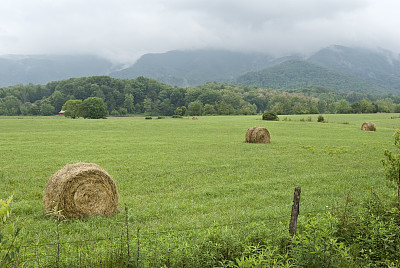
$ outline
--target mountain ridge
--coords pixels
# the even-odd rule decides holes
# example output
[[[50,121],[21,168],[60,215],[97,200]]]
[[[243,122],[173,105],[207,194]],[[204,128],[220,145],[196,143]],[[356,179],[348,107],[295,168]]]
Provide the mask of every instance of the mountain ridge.
[[[143,55],[132,65],[122,69],[106,59],[91,55],[22,55],[0,56],[0,87],[11,86],[17,84],[40,84],[63,79],[102,75],[107,75],[114,78],[131,79],[141,76],[151,78],[165,84],[182,87],[190,87],[212,82],[224,82],[222,83],[257,85],[270,88],[291,89],[295,86],[330,86],[336,90],[345,92],[350,90],[375,94],[393,94],[400,95],[400,57],[387,50],[381,49],[375,50],[334,45],[327,48],[323,48],[309,56],[291,55],[284,57],[276,57],[262,53],[238,52],[226,50],[175,50],[162,53],[151,53]],[[315,74],[315,78],[311,74],[304,75],[304,68]],[[282,80],[266,83],[267,80],[271,81],[278,78]],[[297,60],[297,64],[293,65],[293,60]],[[314,64],[311,68],[307,63]],[[258,71],[258,81],[255,75]],[[303,80],[308,76],[308,82]],[[286,62],[290,62],[285,65],[280,65]]]
[[[338,72],[304,60],[288,60],[277,65],[258,71],[248,73],[238,77],[236,81],[240,84],[251,85],[255,84],[261,87],[279,89],[293,89],[314,86],[333,88],[337,91],[342,92],[354,92],[384,95],[386,93],[394,91],[390,88],[389,88],[369,82],[362,78],[357,77],[350,74]]]
[[[269,62],[273,60],[271,56],[259,53],[252,53],[234,52],[226,50],[175,50],[157,54],[152,53],[144,55],[140,58],[131,66],[121,71],[115,72],[109,75],[115,78],[134,78],[138,76],[143,76],[155,79],[166,84],[176,83],[176,85],[184,87],[198,85],[211,81],[226,82],[232,82],[236,76],[246,72],[269,66]]]

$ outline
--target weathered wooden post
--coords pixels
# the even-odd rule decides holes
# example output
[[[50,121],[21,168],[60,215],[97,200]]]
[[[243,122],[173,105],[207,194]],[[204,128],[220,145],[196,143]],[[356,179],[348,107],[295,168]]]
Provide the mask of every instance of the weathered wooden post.
[[[289,227],[289,232],[291,236],[294,236],[296,234],[297,224],[297,220],[299,213],[299,209],[300,197],[301,189],[300,187],[296,187],[294,191],[294,196],[292,208],[291,217]]]

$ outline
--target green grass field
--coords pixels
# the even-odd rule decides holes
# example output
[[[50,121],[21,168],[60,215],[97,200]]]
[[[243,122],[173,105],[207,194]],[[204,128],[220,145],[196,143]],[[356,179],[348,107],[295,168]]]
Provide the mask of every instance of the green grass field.
[[[381,161],[384,149],[394,149],[392,133],[400,124],[400,118],[391,119],[394,114],[359,114],[353,115],[324,115],[326,123],[317,123],[317,115],[280,116],[280,122],[260,121],[261,116],[233,116],[199,117],[199,121],[187,118],[179,119],[109,118],[105,120],[70,119],[59,117],[0,117],[0,197],[4,199],[14,193],[13,215],[27,219],[20,238],[24,244],[54,242],[54,219],[46,217],[42,201],[44,190],[48,179],[66,164],[80,162],[93,162],[105,169],[114,178],[119,191],[121,212],[126,205],[129,209],[129,222],[138,227],[150,230],[164,230],[201,227],[217,224],[226,224],[244,221],[257,221],[271,217],[286,215],[289,221],[294,188],[298,186],[302,188],[300,212],[317,211],[343,203],[348,194],[357,199],[364,197],[371,186],[391,191],[386,185]],[[83,220],[71,220],[62,225],[64,240],[74,240],[83,237],[101,237],[113,230],[120,232],[114,222],[124,222],[124,213],[108,218],[96,217]],[[244,144],[246,130],[253,126],[265,126],[271,133],[271,144]],[[377,132],[360,131],[361,123],[372,120],[377,126]],[[306,122],[310,116],[313,122]]]

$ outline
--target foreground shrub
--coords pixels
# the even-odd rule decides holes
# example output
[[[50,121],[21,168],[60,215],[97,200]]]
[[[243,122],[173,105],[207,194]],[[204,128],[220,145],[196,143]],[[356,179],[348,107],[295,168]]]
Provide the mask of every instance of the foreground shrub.
[[[270,246],[268,247],[264,245],[258,245],[252,246],[247,247],[240,258],[236,258],[235,262],[228,263],[225,267],[295,267],[293,259],[288,256],[288,252],[281,254],[279,247]]]
[[[385,175],[387,179],[391,184],[397,188],[397,194],[399,201],[400,199],[400,129],[396,129],[396,130],[393,135],[394,139],[394,144],[396,148],[396,151],[394,152],[387,150],[384,151],[385,158],[382,162],[385,169]]]
[[[21,229],[21,227],[16,220],[12,221],[10,220],[11,214],[10,205],[13,197],[11,195],[8,199],[4,200],[0,199],[0,267],[12,267],[11,265],[15,260],[19,252],[19,247],[16,243],[16,239]]]
[[[337,218],[330,213],[323,214],[307,219],[300,229],[298,234],[293,237],[292,244],[293,246],[290,248],[289,255],[293,260],[296,267],[349,267],[353,261],[348,248],[344,242],[339,242],[336,236]]]
[[[352,254],[360,266],[389,266],[400,265],[400,245],[398,242],[400,238],[400,215],[399,204],[395,197],[381,194],[372,189],[368,197],[361,205],[354,208],[347,206],[338,215],[340,219],[338,223],[338,231],[336,235],[350,248]]]

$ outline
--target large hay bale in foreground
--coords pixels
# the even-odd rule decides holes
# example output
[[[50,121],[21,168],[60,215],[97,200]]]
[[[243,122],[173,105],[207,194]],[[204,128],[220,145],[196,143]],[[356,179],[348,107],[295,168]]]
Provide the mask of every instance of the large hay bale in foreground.
[[[268,130],[264,127],[252,127],[248,129],[246,133],[246,139],[245,141],[249,143],[270,143],[270,134]]]
[[[365,122],[364,124],[363,122],[361,129],[365,131],[376,131],[376,127],[374,123],[370,122]]]
[[[80,218],[88,216],[108,216],[118,211],[118,201],[119,199],[116,185],[108,173],[98,165],[93,163],[77,163],[75,164],[69,164],[65,166],[53,175],[49,180],[46,187],[43,200],[46,211],[61,210],[61,214],[67,218]]]

